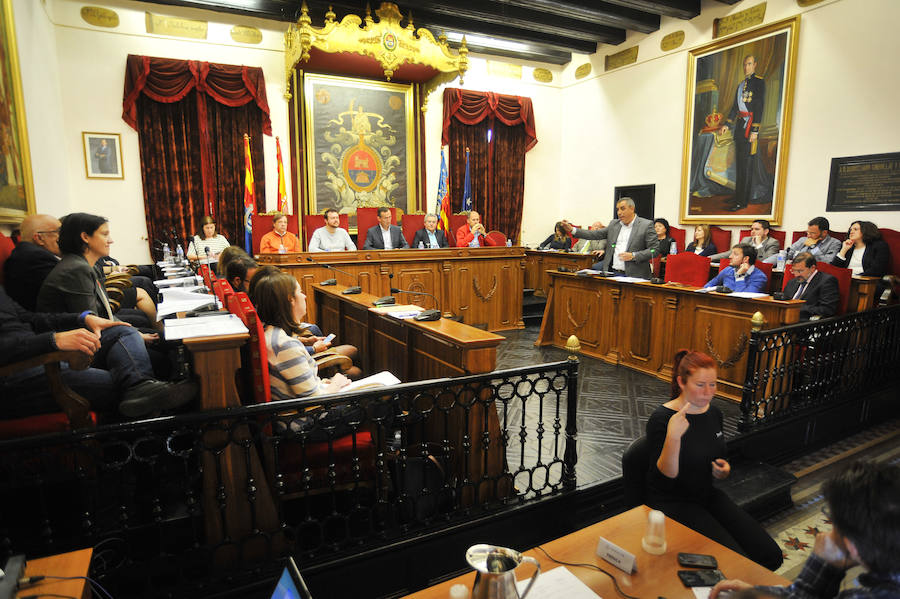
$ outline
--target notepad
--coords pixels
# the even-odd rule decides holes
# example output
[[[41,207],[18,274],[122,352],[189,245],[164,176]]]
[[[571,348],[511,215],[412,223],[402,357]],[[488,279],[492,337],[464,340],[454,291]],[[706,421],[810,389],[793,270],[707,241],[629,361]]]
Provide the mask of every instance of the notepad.
[[[559,567],[540,573],[527,597],[538,599],[600,599],[600,596],[596,593],[569,570],[565,567]],[[527,578],[516,582],[516,586],[519,593],[523,593],[531,579]]]
[[[173,340],[236,334],[247,333],[248,329],[238,317],[230,314],[217,314],[192,318],[171,319],[165,321],[164,335],[166,340]]]

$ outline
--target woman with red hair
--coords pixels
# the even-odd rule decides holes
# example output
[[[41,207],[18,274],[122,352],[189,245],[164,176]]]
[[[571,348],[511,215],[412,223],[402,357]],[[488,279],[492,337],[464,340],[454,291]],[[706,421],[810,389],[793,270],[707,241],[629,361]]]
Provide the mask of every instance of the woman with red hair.
[[[721,411],[710,404],[716,391],[717,371],[716,361],[704,353],[680,350],[674,358],[671,399],[656,409],[647,422],[647,438],[650,458],[647,504],[677,521],[773,570],[782,564],[782,551],[761,525],[712,484],[714,479],[725,479],[730,473]]]

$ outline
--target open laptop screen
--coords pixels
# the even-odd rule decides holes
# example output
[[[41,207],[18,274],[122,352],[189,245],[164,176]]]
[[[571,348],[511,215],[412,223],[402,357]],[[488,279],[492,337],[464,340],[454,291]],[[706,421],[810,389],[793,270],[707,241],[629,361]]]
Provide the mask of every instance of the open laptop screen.
[[[313,599],[293,559],[289,557],[288,562],[281,575],[276,586],[271,595],[271,599]]]

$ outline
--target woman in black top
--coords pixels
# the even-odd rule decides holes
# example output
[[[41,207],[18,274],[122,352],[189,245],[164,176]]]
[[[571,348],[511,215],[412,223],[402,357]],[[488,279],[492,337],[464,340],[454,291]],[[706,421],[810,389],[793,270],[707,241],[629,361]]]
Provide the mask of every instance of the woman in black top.
[[[654,221],[654,227],[658,241],[658,253],[660,257],[666,257],[670,252],[673,244],[677,244],[670,234],[670,226],[666,218],[656,218]]]
[[[572,240],[566,232],[561,222],[557,222],[555,226],[554,233],[547,238],[539,245],[539,249],[570,250],[572,245]]]
[[[890,248],[882,238],[881,234],[876,225],[869,221],[854,221],[849,228],[848,237],[843,243],[838,253],[830,263],[836,266],[853,268],[853,275],[881,277],[889,273],[891,266]],[[851,260],[856,253],[861,253],[862,257],[856,261]]]
[[[673,367],[672,398],[654,411],[647,422],[647,437],[650,459],[647,481],[648,485],[647,504],[677,521],[773,570],[782,564],[782,553],[777,544],[759,524],[721,491],[713,486],[713,478],[724,479],[730,474],[725,437],[722,429],[723,415],[711,402],[716,390],[717,370],[715,361],[706,354],[681,350],[676,354]]]
[[[719,252],[712,240],[709,225],[701,224],[696,227],[694,232],[695,240],[688,245],[685,251],[694,253],[701,256],[711,256]]]

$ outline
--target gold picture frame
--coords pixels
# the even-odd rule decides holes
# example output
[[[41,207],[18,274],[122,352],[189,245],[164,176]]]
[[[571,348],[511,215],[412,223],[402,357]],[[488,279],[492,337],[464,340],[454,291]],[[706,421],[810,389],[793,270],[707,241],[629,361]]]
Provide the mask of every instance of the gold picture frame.
[[[351,234],[356,228],[356,208],[383,206],[399,208],[404,213],[415,212],[417,207],[418,153],[414,84],[401,84],[349,77],[297,72],[302,78],[302,92],[292,100],[301,135],[296,136],[297,156],[304,156],[305,214],[322,214],[325,209],[333,208],[349,216]]]
[[[24,100],[21,81],[12,4],[11,0],[0,0],[0,223],[18,224],[26,216],[35,213],[35,199]]]
[[[124,179],[120,133],[82,132],[83,149],[86,177],[100,179]]]
[[[688,51],[682,172],[680,195],[680,223],[691,224],[748,225],[755,219],[767,219],[774,225],[780,224],[783,212],[799,33],[800,15],[710,43]]]

